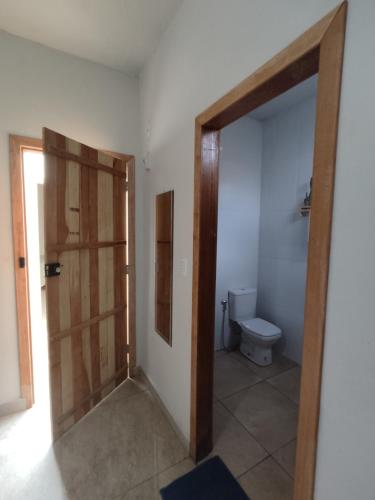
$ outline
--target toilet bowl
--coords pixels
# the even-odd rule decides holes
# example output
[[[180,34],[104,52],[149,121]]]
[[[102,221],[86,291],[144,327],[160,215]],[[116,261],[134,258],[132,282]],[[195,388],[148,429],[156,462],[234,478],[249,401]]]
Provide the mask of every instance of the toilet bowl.
[[[229,318],[240,326],[241,330],[241,339],[240,350],[242,354],[252,361],[261,366],[266,366],[272,364],[272,346],[282,337],[282,332],[280,328],[273,324],[261,318],[255,316],[257,291],[253,288],[242,288],[238,289],[233,289],[229,291]]]
[[[272,364],[272,347],[281,337],[282,333],[280,328],[269,322],[260,318],[256,318],[248,320],[242,321],[239,324],[242,330],[241,337],[240,351],[249,359],[261,366],[266,366]]]

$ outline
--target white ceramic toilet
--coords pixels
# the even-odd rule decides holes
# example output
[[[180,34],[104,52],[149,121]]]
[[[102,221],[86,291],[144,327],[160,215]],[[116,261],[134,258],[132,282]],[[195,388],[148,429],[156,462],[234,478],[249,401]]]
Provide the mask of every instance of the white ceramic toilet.
[[[256,308],[257,290],[253,288],[241,288],[229,290],[229,319],[239,324],[241,328],[241,340],[240,349],[243,355],[260,366],[266,366],[272,364],[272,347],[275,342],[281,338],[283,332],[277,326],[256,316]]]

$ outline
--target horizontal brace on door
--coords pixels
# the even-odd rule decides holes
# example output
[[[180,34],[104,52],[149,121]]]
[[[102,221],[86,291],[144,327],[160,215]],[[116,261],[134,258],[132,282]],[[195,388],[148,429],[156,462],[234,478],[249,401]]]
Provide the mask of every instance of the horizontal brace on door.
[[[96,316],[90,319],[63,331],[52,334],[49,339],[50,342],[54,342],[71,335],[81,331],[84,329],[96,324],[105,319],[106,319],[123,311],[128,307],[126,305],[122,305],[111,310]]]
[[[51,155],[67,161],[72,161],[81,165],[98,170],[103,171],[112,175],[118,176],[126,179],[127,176],[125,172],[108,166],[96,161],[88,159],[61,149],[55,147],[50,145],[44,145],[44,152]]]
[[[127,244],[127,240],[116,240],[112,241],[90,242],[73,243],[57,244],[52,245],[48,245],[46,249],[47,253],[71,251],[78,250],[91,249],[95,249],[109,247],[113,247]]]
[[[89,395],[84,398],[73,408],[67,412],[62,415],[56,420],[57,424],[61,424],[65,420],[71,416],[83,405],[89,401],[93,399],[104,389],[110,384],[112,383],[128,369],[128,365],[124,365],[124,366],[116,372],[113,376],[108,379],[97,389]]]

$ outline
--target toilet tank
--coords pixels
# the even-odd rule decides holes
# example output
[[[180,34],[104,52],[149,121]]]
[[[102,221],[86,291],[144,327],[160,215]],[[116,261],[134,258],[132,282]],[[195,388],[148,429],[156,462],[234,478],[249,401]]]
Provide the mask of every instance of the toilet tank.
[[[256,314],[256,308],[257,290],[254,288],[238,288],[229,290],[228,294],[229,302],[229,318],[232,320],[237,322],[242,320],[255,318]]]

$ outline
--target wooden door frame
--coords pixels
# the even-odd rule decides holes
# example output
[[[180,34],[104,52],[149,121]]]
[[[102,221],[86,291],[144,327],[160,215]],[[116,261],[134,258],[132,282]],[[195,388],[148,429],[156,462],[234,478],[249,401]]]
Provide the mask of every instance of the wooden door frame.
[[[12,208],[13,246],[14,260],[17,316],[18,344],[19,358],[19,366],[21,393],[21,397],[25,400],[27,409],[31,408],[34,402],[32,353],[30,311],[28,269],[27,255],[26,220],[24,189],[24,177],[23,152],[27,150],[42,151],[42,140],[38,139],[15,135],[9,135],[10,164],[11,198]],[[19,257],[26,257],[26,267],[20,268],[19,261]]]
[[[28,150],[43,151],[42,139],[10,134],[9,139],[10,173],[12,215],[13,243],[17,316],[17,326],[21,396],[25,401],[27,409],[31,408],[34,402],[31,325],[29,293],[28,262],[24,268],[19,267],[19,258],[23,256],[27,258],[26,215],[25,208],[24,177],[23,152]],[[129,279],[128,302],[128,327],[129,343],[132,347],[129,353],[129,377],[135,376],[136,370],[136,285],[135,262],[135,159],[133,155],[104,151],[111,155],[126,161],[128,168],[128,239],[132,244],[128,244]]]
[[[318,73],[317,110],[315,136],[313,176],[314,190],[311,213],[306,292],[301,397],[299,413],[296,469],[294,492],[294,500],[309,500],[313,499],[319,418],[329,264],[335,170],[341,82],[347,7],[347,2],[343,2],[273,58],[198,116],[195,123],[195,186],[194,219],[192,318],[191,408],[190,447],[191,456],[198,461],[212,450],[213,388],[216,258],[218,201],[218,184],[220,129],[231,123],[314,74]]]

